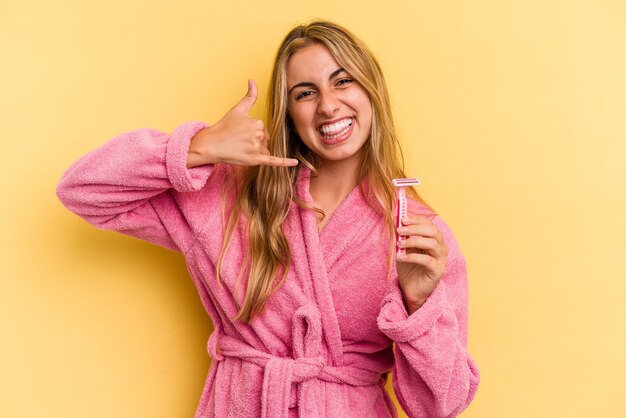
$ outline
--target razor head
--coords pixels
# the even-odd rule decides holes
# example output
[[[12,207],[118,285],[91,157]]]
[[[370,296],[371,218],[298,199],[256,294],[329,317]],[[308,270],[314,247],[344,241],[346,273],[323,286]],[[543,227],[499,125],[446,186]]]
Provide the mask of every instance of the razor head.
[[[420,180],[416,178],[401,178],[399,179],[393,179],[392,182],[394,186],[399,187],[415,186],[420,184]]]

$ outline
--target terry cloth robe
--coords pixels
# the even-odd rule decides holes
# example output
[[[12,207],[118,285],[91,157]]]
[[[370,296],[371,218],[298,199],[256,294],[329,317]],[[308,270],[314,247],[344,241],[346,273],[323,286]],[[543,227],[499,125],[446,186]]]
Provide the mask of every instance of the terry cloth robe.
[[[467,351],[467,282],[465,261],[453,234],[441,218],[434,216],[434,223],[443,233],[449,250],[446,273],[424,305],[411,315],[407,315],[394,266],[390,282],[387,278],[388,240],[381,217],[367,205],[357,186],[334,212],[323,230],[318,234],[315,212],[294,203],[283,226],[294,260],[284,283],[269,299],[262,314],[249,324],[232,320],[242,303],[247,275],[236,289],[236,283],[246,250],[246,226],[237,226],[223,269],[222,287],[216,282],[216,265],[223,239],[220,197],[222,186],[233,167],[222,163],[185,168],[190,140],[206,123],[191,122],[178,126],[171,135],[147,128],[124,133],[79,159],[64,174],[56,190],[60,200],[69,209],[96,227],[117,231],[181,252],[214,328],[207,345],[212,362],[195,417],[310,417],[397,417],[397,412],[384,387],[389,371],[393,371],[393,386],[400,404],[410,417],[455,417],[470,404],[478,388],[479,371]],[[300,165],[296,191],[301,198],[312,203],[309,191],[310,170]],[[423,211],[424,207],[412,202],[411,211]]]

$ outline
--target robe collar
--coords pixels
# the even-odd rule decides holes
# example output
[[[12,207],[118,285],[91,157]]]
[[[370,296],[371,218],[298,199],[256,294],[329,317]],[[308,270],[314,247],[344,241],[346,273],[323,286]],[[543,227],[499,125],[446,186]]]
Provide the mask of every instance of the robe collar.
[[[358,184],[335,210],[324,229],[319,234],[315,210],[298,207],[302,236],[305,247],[307,258],[310,281],[309,285],[313,292],[311,296],[320,313],[323,332],[323,336],[326,341],[332,364],[339,366],[343,365],[343,349],[339,325],[333,300],[328,276],[329,268],[356,242],[360,232],[369,222],[375,222],[376,212],[366,203]],[[310,182],[312,171],[302,164],[298,171],[296,186],[296,192],[299,199],[309,204],[313,204],[313,199],[310,193]],[[362,182],[368,182],[366,177]],[[361,185],[367,187],[367,183]]]

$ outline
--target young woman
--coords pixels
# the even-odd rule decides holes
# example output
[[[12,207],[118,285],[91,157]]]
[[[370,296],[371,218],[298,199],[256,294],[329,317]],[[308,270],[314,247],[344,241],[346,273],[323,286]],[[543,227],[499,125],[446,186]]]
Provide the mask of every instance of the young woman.
[[[95,226],[128,234],[183,253],[202,301],[215,326],[207,347],[213,360],[196,417],[393,417],[398,415],[384,387],[390,371],[398,400],[410,417],[455,417],[469,405],[478,387],[479,371],[467,351],[467,278],[464,258],[450,229],[413,191],[402,230],[395,231],[393,211],[396,198],[391,179],[404,177],[385,81],[380,67],[367,47],[347,30],[331,22],[317,21],[292,29],[278,50],[270,83],[267,125],[248,116],[257,96],[256,84],[249,80],[247,95],[212,127],[202,122],[185,123],[169,134],[147,129],[124,133],[80,159],[65,172],[56,192],[65,206]],[[406,257],[396,257],[396,246],[406,249]]]

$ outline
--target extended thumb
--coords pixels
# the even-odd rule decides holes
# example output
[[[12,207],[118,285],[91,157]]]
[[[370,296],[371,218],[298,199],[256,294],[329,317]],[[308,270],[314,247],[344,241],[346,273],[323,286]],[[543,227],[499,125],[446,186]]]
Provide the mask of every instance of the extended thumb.
[[[255,103],[257,98],[257,88],[254,80],[249,79],[248,82],[248,89],[245,96],[241,100],[236,106],[237,109],[247,114]]]

